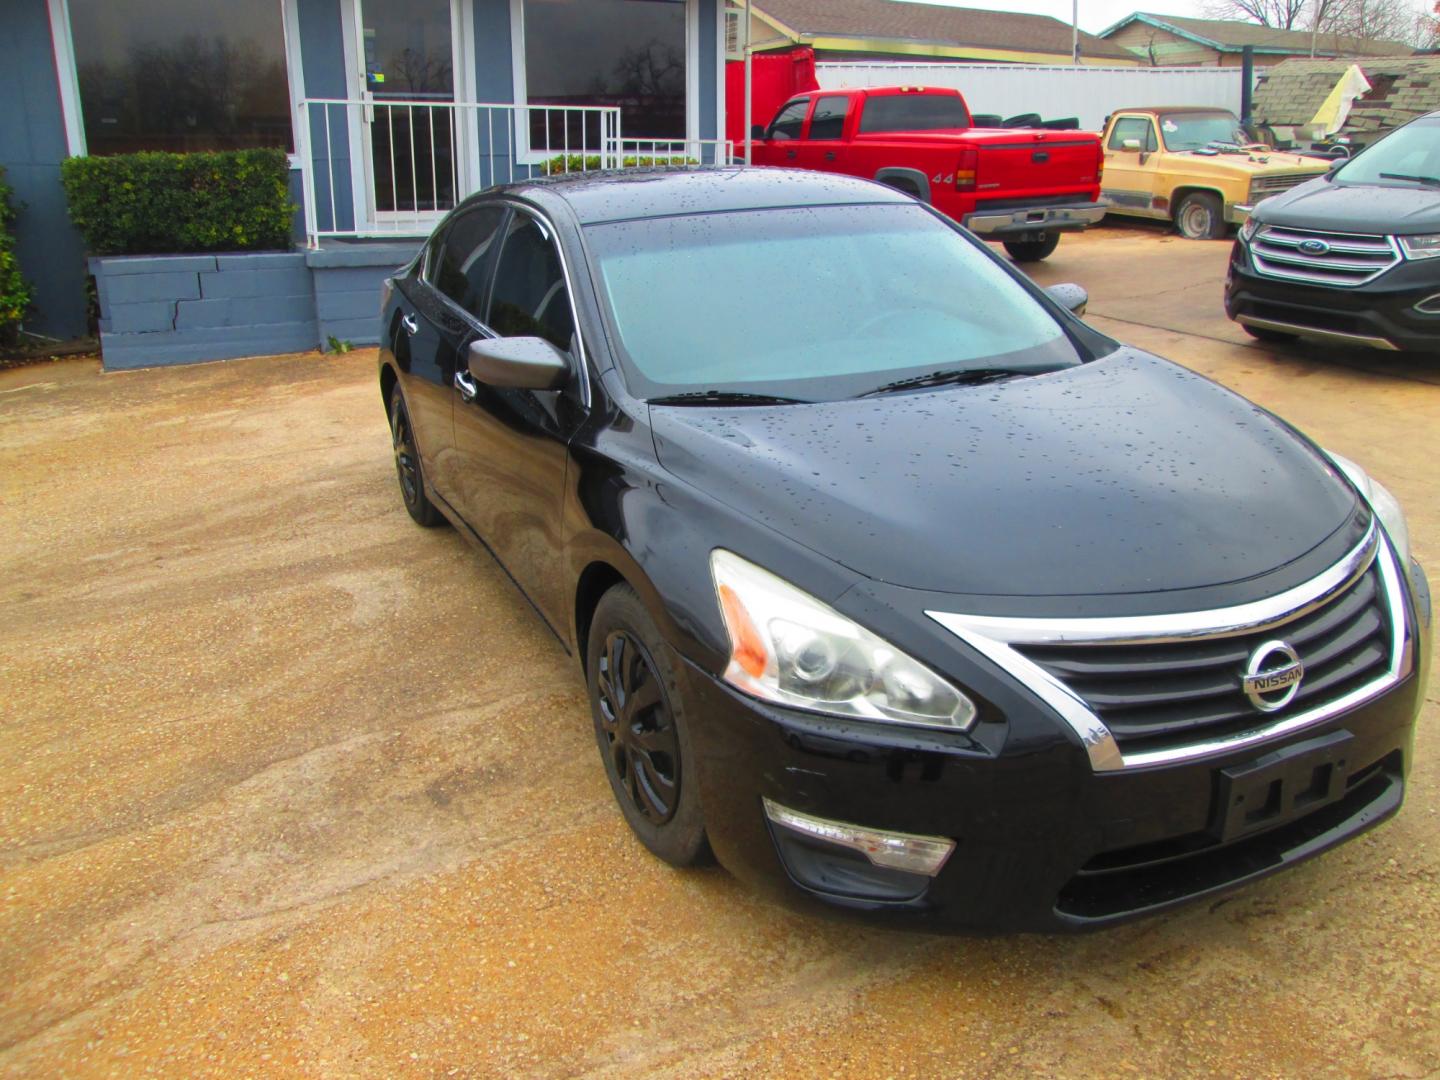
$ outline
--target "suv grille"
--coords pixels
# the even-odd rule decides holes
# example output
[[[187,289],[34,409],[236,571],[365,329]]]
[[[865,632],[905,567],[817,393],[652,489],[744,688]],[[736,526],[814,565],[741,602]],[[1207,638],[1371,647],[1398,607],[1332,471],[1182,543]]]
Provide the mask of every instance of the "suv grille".
[[[1123,752],[1151,750],[1250,729],[1274,714],[1257,711],[1242,690],[1241,679],[1253,650],[1265,642],[1281,639],[1296,650],[1305,669],[1296,697],[1284,708],[1287,713],[1325,705],[1377,677],[1390,661],[1390,626],[1375,562],[1349,585],[1306,614],[1239,634],[1161,643],[1017,645],[1016,649],[1076,693],[1105,724]]]
[[[1259,228],[1250,241],[1250,252],[1257,270],[1265,275],[1331,286],[1352,287],[1365,284],[1391,268],[1401,260],[1393,239],[1384,235],[1339,233],[1268,225]]]
[[[1256,202],[1265,197],[1287,190],[1305,182],[1324,175],[1323,170],[1309,173],[1256,177],[1252,179],[1250,187],[1251,203]]]

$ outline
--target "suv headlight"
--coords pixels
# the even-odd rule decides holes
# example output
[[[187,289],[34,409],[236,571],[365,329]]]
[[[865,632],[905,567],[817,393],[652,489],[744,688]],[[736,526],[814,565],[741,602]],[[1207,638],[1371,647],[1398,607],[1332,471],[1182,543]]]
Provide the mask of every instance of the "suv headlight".
[[[1241,225],[1238,234],[1240,240],[1247,243],[1258,229],[1258,222],[1252,212]]]
[[[1403,236],[1398,237],[1404,255],[1410,259],[1426,259],[1440,256],[1440,234],[1427,234],[1423,235]]]
[[[1338,454],[1327,450],[1327,454],[1335,464],[1357,488],[1369,504],[1385,530],[1395,551],[1403,573],[1408,576],[1410,571],[1410,546],[1406,518],[1398,501],[1391,492],[1356,463]]]
[[[971,699],[923,665],[810,595],[729,551],[715,549],[711,556],[712,576],[732,651],[723,679],[739,690],[776,704],[844,716],[966,731],[976,722],[976,708]]]

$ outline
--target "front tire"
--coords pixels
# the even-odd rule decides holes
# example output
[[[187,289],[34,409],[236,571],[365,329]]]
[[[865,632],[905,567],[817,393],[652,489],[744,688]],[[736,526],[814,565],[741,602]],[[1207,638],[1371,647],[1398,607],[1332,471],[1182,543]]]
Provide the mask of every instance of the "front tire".
[[[390,423],[396,470],[403,501],[408,513],[415,522],[424,527],[434,527],[444,523],[444,518],[426,496],[421,459],[402,391],[397,386],[391,394]]]
[[[1188,239],[1206,240],[1223,238],[1226,232],[1222,203],[1216,196],[1205,192],[1193,192],[1184,196],[1176,207],[1175,216],[1176,227],[1182,236]]]
[[[603,595],[592,618],[587,644],[586,673],[597,745],[615,798],[631,830],[651,852],[674,867],[690,867],[711,859],[698,794],[696,760],[673,656],[635,591],[626,584],[618,584]]]
[[[1004,241],[1003,246],[1014,262],[1021,263],[1042,261],[1056,250],[1061,236],[1057,233],[1049,233],[1044,239],[1036,241]]]

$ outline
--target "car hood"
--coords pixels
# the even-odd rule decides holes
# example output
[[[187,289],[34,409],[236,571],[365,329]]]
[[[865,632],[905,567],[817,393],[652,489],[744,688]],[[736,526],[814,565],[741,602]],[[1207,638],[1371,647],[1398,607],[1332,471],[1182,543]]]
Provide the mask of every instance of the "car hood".
[[[1162,167],[1171,171],[1190,174],[1261,176],[1280,176],[1298,174],[1324,175],[1329,166],[1316,160],[1277,152],[1250,154],[1218,154],[1213,156],[1186,151],[1166,153]]]
[[[1388,234],[1409,234],[1440,231],[1440,191],[1421,188],[1379,185],[1342,184],[1319,180],[1307,182],[1284,193],[1266,199],[1256,207],[1254,215],[1260,223],[1331,231]]]
[[[751,518],[871,579],[935,592],[1020,596],[1138,593],[1229,584],[1274,570],[1304,555],[1342,527],[1356,510],[1356,497],[1318,453],[1267,412],[1192,372],[1135,350],[1124,349],[1104,359],[1064,371],[1006,382],[801,405],[753,407],[651,406],[652,434],[664,469]]]

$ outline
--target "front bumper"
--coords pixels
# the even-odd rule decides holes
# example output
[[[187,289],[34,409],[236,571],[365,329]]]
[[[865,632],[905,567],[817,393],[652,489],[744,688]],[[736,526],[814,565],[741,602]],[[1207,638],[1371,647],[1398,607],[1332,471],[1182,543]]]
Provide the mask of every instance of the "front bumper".
[[[1225,310],[1230,319],[1262,328],[1340,344],[1358,345],[1387,350],[1419,352],[1440,352],[1440,313],[1428,314],[1414,310],[1417,303],[1440,293],[1440,260],[1403,262],[1363,286],[1342,287],[1313,284],[1260,274],[1255,268],[1245,244],[1237,239],[1232,252],[1225,290]]]
[[[1072,205],[1025,207],[991,211],[978,211],[965,216],[961,223],[978,235],[989,238],[1031,239],[1053,232],[1081,230],[1099,221],[1107,211],[1107,204],[1100,202],[1087,202]]]
[[[1095,773],[1077,739],[1054,717],[1050,741],[1016,740],[977,730],[972,737],[867,723],[774,708],[736,692],[689,663],[681,666],[700,768],[701,799],[711,843],[720,861],[736,875],[795,907],[846,911],[917,930],[1075,930],[1106,926],[1231,888],[1317,854],[1378,824],[1399,810],[1412,751],[1414,723],[1426,683],[1430,636],[1430,602],[1424,574],[1413,568],[1417,664],[1406,679],[1379,699],[1263,746],[1176,765]],[[1264,754],[1348,735],[1337,799],[1227,842],[1216,839],[1225,771],[1250,764]],[[854,851],[797,833],[767,816],[765,801],[814,818],[911,836],[955,841],[935,876],[879,868]]]

